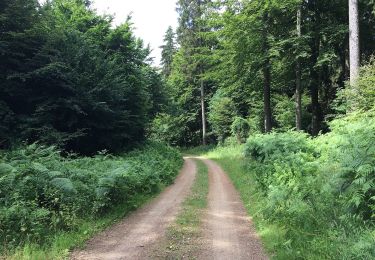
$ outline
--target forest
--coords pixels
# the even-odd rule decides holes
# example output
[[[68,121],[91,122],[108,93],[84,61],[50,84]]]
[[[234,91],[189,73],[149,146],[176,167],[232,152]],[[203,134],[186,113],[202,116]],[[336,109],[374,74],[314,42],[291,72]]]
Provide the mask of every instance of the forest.
[[[177,0],[178,26],[176,30],[171,26],[165,31],[160,67],[154,63],[149,45],[135,35],[131,14],[120,26],[113,26],[113,15],[99,15],[89,0],[49,0],[41,3],[37,0],[0,0],[0,257],[12,259],[56,259],[68,257],[69,251],[135,209],[173,183],[183,164],[182,153],[205,155],[220,163],[231,179],[254,222],[268,255],[273,259],[375,259],[375,2],[371,0]]]

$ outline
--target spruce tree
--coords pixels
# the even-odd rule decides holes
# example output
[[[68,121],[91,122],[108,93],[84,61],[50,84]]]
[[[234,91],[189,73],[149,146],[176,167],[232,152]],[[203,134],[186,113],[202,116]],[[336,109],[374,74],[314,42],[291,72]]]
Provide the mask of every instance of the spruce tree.
[[[212,3],[210,0],[179,0],[177,6],[177,10],[179,14],[179,24],[177,32],[178,34],[178,42],[180,46],[180,50],[183,54],[186,64],[184,72],[189,80],[189,85],[195,86],[195,89],[200,91],[199,92],[201,119],[201,125],[202,143],[204,146],[207,142],[206,104],[207,84],[205,81],[204,75],[207,69],[207,65],[205,61],[205,53],[209,48],[206,42],[205,33],[209,31],[206,18]]]
[[[165,44],[160,47],[162,49],[161,58],[162,72],[167,79],[170,75],[172,67],[173,57],[176,52],[175,35],[175,34],[172,27],[170,26],[169,26],[165,34],[164,39],[164,43]]]

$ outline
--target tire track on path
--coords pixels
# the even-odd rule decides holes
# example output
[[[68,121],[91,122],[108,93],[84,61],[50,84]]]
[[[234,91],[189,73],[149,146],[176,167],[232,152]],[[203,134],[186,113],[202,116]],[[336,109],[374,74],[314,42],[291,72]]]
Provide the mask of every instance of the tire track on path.
[[[248,216],[238,193],[227,175],[217,163],[207,159],[201,159],[207,165],[209,173],[209,183],[208,208],[203,221],[204,249],[198,259],[238,260],[242,259],[251,260],[262,260],[269,259],[265,253],[260,240]]]
[[[88,259],[93,260],[98,259],[102,260],[135,259],[147,259],[150,248],[158,242],[165,234],[166,228],[174,221],[182,202],[188,194],[194,181],[196,173],[196,164],[193,159],[185,158],[185,164],[174,184],[165,189],[160,195],[145,206],[131,214],[131,215],[95,237],[88,242],[86,248],[82,250],[77,250],[72,253],[71,259],[78,260]]]

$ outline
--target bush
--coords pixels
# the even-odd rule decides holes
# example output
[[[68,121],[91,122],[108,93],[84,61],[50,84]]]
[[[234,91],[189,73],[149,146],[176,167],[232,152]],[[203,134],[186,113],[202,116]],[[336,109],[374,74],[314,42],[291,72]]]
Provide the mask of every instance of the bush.
[[[265,205],[260,214],[273,223],[277,223],[285,229],[286,239],[290,241],[292,247],[301,250],[308,247],[310,257],[324,254],[326,258],[337,257],[348,259],[362,257],[369,260],[375,256],[375,251],[370,245],[375,243],[375,238],[371,234],[375,220],[375,124],[374,111],[365,113],[353,114],[344,118],[335,120],[331,124],[331,132],[313,139],[300,132],[274,133],[263,135],[256,135],[249,138],[245,146],[245,154],[249,171],[253,173],[259,190],[265,197]],[[303,256],[308,259],[307,255]]]
[[[172,183],[182,164],[182,159],[179,153],[173,149],[160,144],[153,143],[147,145],[142,149],[120,156],[114,156],[103,153],[92,158],[62,158],[56,148],[33,145],[0,154],[0,243],[9,247],[17,246],[28,241],[40,243],[55,233],[62,230],[71,230],[77,227],[79,219],[97,217],[107,213],[117,205],[130,203],[131,199],[140,194],[152,194],[160,190],[161,185],[166,185]]]
[[[349,109],[353,111],[354,110],[358,111],[359,110],[367,111],[375,108],[375,57],[373,57],[368,64],[361,68],[360,76],[358,80],[356,88],[350,87],[344,90],[344,94],[348,102]]]
[[[335,175],[340,179],[341,183],[340,191],[345,203],[349,210],[349,213],[357,215],[366,220],[372,219],[375,222],[375,113],[370,112],[366,113],[354,113],[342,119],[336,120],[331,123],[332,132],[317,139],[315,144],[321,149],[321,161],[328,165],[336,165],[335,170],[330,172]]]
[[[295,132],[291,131],[284,133],[272,133],[265,135],[259,134],[252,136],[249,138],[245,148],[245,155],[254,159],[260,162],[264,162],[266,160],[276,160],[274,159],[282,158],[286,155],[294,154],[298,152],[312,152],[313,148],[309,141],[310,141],[308,135],[300,132]]]
[[[232,135],[236,137],[239,144],[240,143],[244,143],[249,135],[250,131],[250,125],[248,121],[247,120],[240,117],[236,117],[234,121],[231,126],[231,131]]]

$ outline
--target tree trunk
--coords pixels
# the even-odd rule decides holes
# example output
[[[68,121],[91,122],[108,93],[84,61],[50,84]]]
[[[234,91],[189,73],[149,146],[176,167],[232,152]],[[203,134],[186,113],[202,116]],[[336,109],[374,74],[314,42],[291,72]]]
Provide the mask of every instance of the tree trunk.
[[[349,31],[350,65],[350,82],[351,86],[355,87],[359,74],[360,62],[360,57],[359,34],[359,23],[358,4],[358,0],[349,0]]]
[[[271,85],[270,87],[271,81],[271,77],[270,62],[268,58],[267,58],[265,62],[263,70],[264,84],[264,116],[265,132],[267,133],[271,132],[272,128],[272,124],[271,119],[272,121],[271,102]]]
[[[314,137],[319,134],[322,116],[321,111],[319,100],[319,89],[321,82],[318,69],[314,66],[317,64],[320,51],[320,46],[321,42],[320,35],[320,30],[319,26],[321,22],[320,12],[317,7],[317,2],[312,0],[310,7],[314,14],[311,16],[312,30],[312,37],[310,43],[311,54],[310,59],[310,78],[309,87],[311,102],[311,111],[312,115],[311,126],[311,133]]]
[[[268,55],[269,53],[269,46],[267,36],[268,38],[268,14],[266,11],[263,17],[263,19],[264,28],[263,29],[263,39],[262,47],[263,53],[265,56],[263,67],[263,78],[264,84],[263,88],[264,104],[264,123],[265,131],[266,133],[271,132],[272,128],[272,124],[271,99],[271,68],[270,59]]]
[[[206,137],[207,136],[206,131],[206,124],[205,93],[204,82],[203,77],[204,71],[203,62],[200,60],[198,67],[198,71],[200,74],[200,80],[199,78],[200,84],[200,89],[201,109],[201,117],[202,123],[201,121],[202,127],[202,145],[206,146],[207,142]],[[203,28],[197,22],[196,27],[199,36],[198,39],[197,44],[198,42],[198,48],[202,48],[204,46],[203,41],[201,34],[203,32]],[[201,6],[205,4],[201,1],[197,1],[198,8],[197,11],[197,17],[198,19],[202,19],[203,11]]]
[[[310,93],[311,99],[312,115],[311,130],[311,134],[314,136],[318,135],[318,134],[320,130],[320,123],[321,113],[319,101],[319,91],[320,81],[319,74],[317,70],[314,66],[316,63],[318,58],[319,52],[319,38],[318,38],[314,40],[312,51],[311,60],[312,60],[311,65],[312,63],[310,70]]]
[[[302,97],[301,88],[301,63],[299,58],[297,58],[296,65],[296,80],[295,101],[295,108],[296,108],[295,112],[296,126],[296,130],[300,131],[302,128],[302,108],[301,95]],[[302,6],[300,5],[297,11],[297,35],[299,39],[302,35],[301,31],[302,11]]]
[[[205,105],[205,96],[204,83],[202,78],[200,81],[201,87],[200,85],[201,97],[201,103],[202,121],[202,144],[205,145],[207,144],[206,137],[206,122]]]

